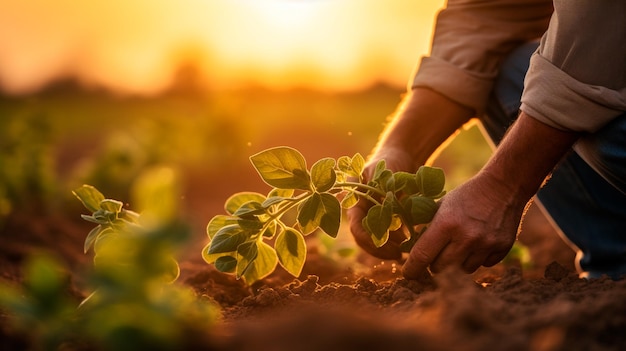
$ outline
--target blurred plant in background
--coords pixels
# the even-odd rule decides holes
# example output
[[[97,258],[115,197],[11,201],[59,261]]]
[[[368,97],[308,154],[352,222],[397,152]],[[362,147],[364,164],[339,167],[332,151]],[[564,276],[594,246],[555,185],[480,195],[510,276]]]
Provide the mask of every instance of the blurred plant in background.
[[[25,285],[20,288],[6,284],[0,285],[0,306],[8,310],[15,329],[26,336],[33,349],[53,350],[67,343],[85,344],[108,350],[169,350],[184,349],[191,341],[206,340],[219,315],[218,306],[207,297],[197,297],[192,289],[175,283],[180,270],[175,257],[179,248],[189,238],[189,228],[180,219],[177,203],[180,193],[176,174],[170,168],[156,168],[144,171],[133,185],[134,200],[142,210],[141,214],[125,209],[122,202],[106,198],[96,188],[84,185],[73,192],[92,213],[81,217],[97,225],[87,236],[84,247],[86,252],[93,247],[94,254],[94,268],[88,271],[86,279],[94,290],[77,308],[66,296],[68,289],[62,266],[44,256],[35,256],[25,267]]]
[[[0,226],[3,220],[12,210],[37,211],[45,211],[59,190],[55,176],[54,163],[54,136],[53,127],[43,115],[28,112],[23,115],[4,117],[0,119]]]
[[[15,334],[21,336],[21,340],[12,342],[18,344],[29,344],[28,346],[22,345],[24,349],[47,350],[56,350],[59,345],[67,340],[68,336],[72,335],[75,326],[76,302],[69,295],[70,288],[69,275],[58,258],[42,252],[30,257],[23,265],[24,282],[21,287],[0,281],[0,307],[10,312],[8,317]],[[9,343],[5,340],[5,345]]]

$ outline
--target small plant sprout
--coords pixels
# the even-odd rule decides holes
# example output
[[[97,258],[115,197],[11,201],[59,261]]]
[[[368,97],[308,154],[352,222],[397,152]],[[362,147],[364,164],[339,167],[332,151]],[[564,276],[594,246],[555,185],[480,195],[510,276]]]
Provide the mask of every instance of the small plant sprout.
[[[89,185],[84,185],[72,192],[80,200],[87,209],[94,213],[80,216],[87,221],[97,224],[87,235],[84,245],[84,252],[87,253],[92,247],[94,251],[94,265],[98,271],[106,271],[115,270],[128,273],[128,278],[132,281],[137,281],[137,276],[158,278],[168,282],[176,280],[179,274],[179,265],[170,252],[157,252],[161,247],[153,243],[161,240],[159,231],[148,230],[140,221],[140,214],[124,208],[123,203],[117,200],[107,199],[94,187]],[[138,255],[143,255],[142,250],[150,253],[150,264],[134,264]],[[149,273],[143,271],[149,268],[157,270]],[[139,270],[136,272],[130,272],[130,268]],[[119,269],[114,267],[126,267],[126,269]],[[155,235],[152,239],[148,238],[149,235]]]
[[[342,217],[342,210],[355,206],[360,199],[372,202],[372,206],[363,220],[363,227],[370,233],[375,246],[380,247],[388,241],[390,231],[406,228],[406,239],[401,246],[403,251],[408,252],[439,208],[436,200],[444,195],[445,176],[441,168],[422,166],[416,173],[394,172],[386,168],[384,159],[377,164],[373,175],[367,184],[362,183],[365,160],[358,152],[353,157],[325,158],[318,160],[308,169],[303,154],[292,148],[283,146],[268,149],[251,156],[250,160],[262,179],[272,188],[267,195],[254,192],[240,192],[229,197],[225,203],[226,214],[217,215],[208,222],[207,231],[210,241],[202,252],[204,260],[222,272],[233,273],[250,284],[272,273],[279,263],[288,272],[294,276],[299,276],[306,259],[306,245],[304,237],[319,229],[334,239],[338,234]]]
[[[174,350],[186,347],[180,345],[191,332],[205,333],[215,322],[219,314],[217,306],[208,299],[200,298],[190,289],[175,283],[179,275],[179,266],[175,256],[189,236],[189,226],[180,220],[176,205],[179,194],[178,180],[173,170],[165,167],[146,170],[137,180],[132,188],[133,200],[142,211],[138,213],[125,209],[121,201],[108,199],[93,186],[84,185],[74,190],[74,194],[92,214],[82,216],[85,220],[95,223],[96,227],[88,234],[84,247],[85,252],[93,248],[94,256],[94,268],[88,279],[95,288],[94,292],[82,302],[76,314],[81,326],[81,333],[95,341],[105,349],[118,350]]]

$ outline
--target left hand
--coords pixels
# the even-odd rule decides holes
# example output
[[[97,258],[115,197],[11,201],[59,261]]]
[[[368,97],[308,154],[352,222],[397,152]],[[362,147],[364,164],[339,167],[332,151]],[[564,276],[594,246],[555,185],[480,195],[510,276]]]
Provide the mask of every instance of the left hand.
[[[455,266],[468,273],[473,272],[481,266],[493,266],[504,258],[514,244],[526,202],[518,199],[512,187],[499,181],[485,172],[480,173],[442,198],[439,209],[430,225],[413,247],[403,268],[403,274],[408,279],[418,279],[429,267],[434,274],[448,267]]]

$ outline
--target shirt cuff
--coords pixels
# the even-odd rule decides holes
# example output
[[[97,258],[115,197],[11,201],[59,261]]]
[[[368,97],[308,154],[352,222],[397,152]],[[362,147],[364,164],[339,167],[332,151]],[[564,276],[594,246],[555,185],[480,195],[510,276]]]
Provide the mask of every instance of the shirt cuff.
[[[600,86],[586,84],[573,78],[536,52],[531,58],[530,67],[525,78],[524,89],[521,100],[522,104],[520,109],[529,115],[546,124],[561,130],[580,132],[594,132],[616,117],[626,112],[626,88],[615,90]]]
[[[426,87],[431,89],[462,105],[474,109],[476,115],[480,115],[484,112],[485,106],[493,85],[494,77],[466,71],[455,66],[445,61],[432,57],[424,57],[412,82],[411,88],[422,87]]]

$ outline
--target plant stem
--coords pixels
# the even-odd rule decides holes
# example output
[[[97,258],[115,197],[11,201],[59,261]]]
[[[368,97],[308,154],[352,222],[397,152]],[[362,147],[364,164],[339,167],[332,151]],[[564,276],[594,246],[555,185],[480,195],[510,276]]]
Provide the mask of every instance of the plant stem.
[[[353,182],[343,182],[335,184],[335,188],[338,188],[342,190],[346,187],[354,187],[354,193],[365,198],[374,204],[381,205],[380,201],[377,200],[373,197],[367,192],[363,192],[355,189],[364,189],[375,193],[383,197],[386,195],[383,191],[375,187],[366,184]]]
[[[340,182],[335,184],[335,187],[353,187],[361,189],[365,189],[373,192],[379,195],[384,197],[386,194],[380,189],[366,184],[355,182]]]
[[[382,205],[382,203],[374,198],[370,195],[368,193],[364,193],[360,191],[356,191],[355,189],[354,193],[365,198],[371,202],[377,205]]]
[[[267,228],[271,222],[276,221],[277,224],[285,229],[284,223],[280,219],[285,213],[312,195],[312,192],[309,191],[301,194],[296,197],[292,198],[286,198],[277,204],[277,209],[273,213],[265,212],[269,215],[270,219],[266,221],[261,229],[258,234],[263,233]],[[264,235],[258,235],[259,239]]]

